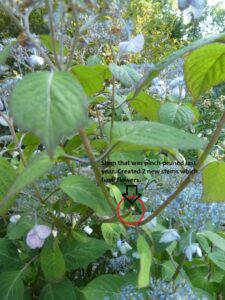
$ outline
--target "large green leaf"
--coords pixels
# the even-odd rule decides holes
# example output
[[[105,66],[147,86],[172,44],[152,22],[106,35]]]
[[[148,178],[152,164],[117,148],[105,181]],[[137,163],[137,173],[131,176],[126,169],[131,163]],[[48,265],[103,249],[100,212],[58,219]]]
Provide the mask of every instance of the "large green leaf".
[[[102,90],[103,90],[103,85],[105,77],[104,69],[106,71],[108,68],[105,66],[93,66],[77,65],[71,69],[72,74],[77,78],[83,87],[87,95],[93,95],[98,92]]]
[[[225,239],[223,238],[219,235],[213,232],[209,231],[204,231],[200,233],[197,235],[202,235],[212,242],[213,245],[222,250],[225,251]]]
[[[71,281],[67,279],[64,279],[64,280],[58,283],[52,284],[49,283],[45,285],[41,291],[40,296],[40,300],[76,300],[77,298],[75,294],[75,289],[74,291],[73,285]]]
[[[99,240],[94,238],[88,238],[88,237],[84,239],[80,239],[68,238],[63,241],[61,246],[62,252],[64,256],[67,270],[73,270],[81,267],[84,268],[90,263],[94,261],[104,254],[106,251],[110,249],[110,248],[103,240]]]
[[[213,252],[208,254],[209,259],[217,266],[224,271],[225,271],[225,258],[224,251],[215,251]]]
[[[14,90],[10,103],[10,109],[16,123],[21,130],[30,131],[36,134],[41,140],[46,147],[48,152],[52,155],[56,146],[63,137],[72,135],[77,130],[86,124],[87,120],[87,98],[79,82],[71,74],[64,72],[53,72],[43,71],[41,72],[37,72],[24,76],[22,80],[18,82]]]
[[[24,296],[24,287],[23,283],[21,279],[21,272],[18,272],[15,271],[11,272],[4,272],[0,274],[0,299],[3,300],[22,300]]]
[[[136,83],[140,80],[141,76],[132,68],[128,66],[124,65],[119,66],[113,63],[112,62],[109,66],[109,68],[116,80],[120,81],[125,87],[130,87],[135,86]]]
[[[131,101],[130,102],[133,109],[138,112],[144,117],[152,121],[158,121],[159,119],[158,113],[160,108],[160,102],[155,99],[151,96],[146,93],[142,92],[136,97],[136,98]],[[128,99],[133,96],[133,94],[132,94],[130,95],[129,95]]]
[[[50,168],[54,165],[54,161],[50,160],[50,159],[46,153],[47,152],[42,152],[34,157],[20,175],[21,176],[18,176],[14,182],[6,195],[0,203],[0,215],[2,215],[6,213],[9,208],[14,204],[15,200],[13,197],[14,196],[28,185],[30,184],[43,174]]]
[[[213,285],[209,280],[209,276],[208,275],[209,271],[208,270],[208,266],[192,266],[192,267],[189,272],[190,272],[189,276],[191,283],[194,287],[199,288],[202,290],[211,294],[213,294],[214,290]],[[208,299],[208,298],[209,297],[205,298]]]
[[[70,176],[65,178],[64,179],[60,185],[61,189],[76,203],[79,203],[89,207],[95,211],[97,213],[101,215],[106,215],[110,216],[112,215],[112,211],[108,204],[108,203],[100,189],[100,188],[95,185],[89,178],[81,176]]]
[[[112,275],[102,275],[96,278],[89,283],[82,291],[85,296],[86,300],[97,300],[95,299],[102,300],[108,299],[111,300],[120,299],[121,293],[121,289],[122,287],[130,284],[135,286],[135,282],[136,278],[131,273],[132,277],[129,274],[124,276]]]
[[[220,83],[225,80],[224,68],[225,66],[225,44],[215,43],[213,44],[206,45],[192,52],[185,60],[184,70],[185,72],[185,78],[188,88],[192,94],[194,100],[197,100],[203,93],[207,91],[212,87]]]
[[[144,158],[144,156],[140,151],[124,152],[126,151],[122,152],[114,152],[110,154],[110,160],[111,162],[115,162],[116,164],[113,169],[116,174],[120,174],[119,176],[121,176],[121,175],[120,171],[124,172],[124,176],[132,180],[132,179],[136,178],[140,180],[144,180],[145,177],[144,172],[145,174],[144,169],[145,167],[138,165],[137,162],[143,162]],[[125,162],[129,162],[129,164],[118,164],[119,161]]]
[[[122,223],[102,223],[101,227],[102,233],[103,236],[107,244],[108,244],[111,246],[116,247],[116,244],[119,239],[120,239],[121,235],[126,236],[126,230]]]
[[[41,252],[40,258],[40,262],[42,270],[46,279],[52,281],[57,281],[61,280],[64,276],[66,271],[65,263],[63,255],[60,249],[58,244],[58,240],[56,240],[50,239],[45,245]]]
[[[3,268],[1,267],[7,268],[7,272],[10,269],[17,269],[20,265],[20,263],[19,254],[15,245],[13,245],[13,243],[5,239],[0,239],[0,267]]]
[[[113,142],[123,142],[129,144],[133,144],[147,146],[170,147],[180,149],[201,149],[205,147],[206,143],[204,140],[194,135],[164,124],[154,122],[140,121],[136,121],[132,122],[114,122],[113,133]],[[104,130],[107,136],[110,136],[110,125],[108,122],[104,128]]]
[[[108,66],[106,65],[98,64],[94,64],[96,65],[89,66],[91,70],[95,70],[102,79],[104,81],[111,78],[112,77],[112,73],[110,71]]]
[[[169,103],[167,102],[162,105],[159,111],[159,114],[160,122],[165,124],[179,128],[183,128],[188,125],[192,124],[195,118],[194,114],[191,109],[183,105],[173,103]]]
[[[221,162],[215,161],[217,162],[212,162],[205,166],[202,171],[203,195],[202,193],[201,201],[208,202],[220,202],[225,201],[225,190],[224,186],[225,172],[225,162]]]
[[[152,259],[152,255],[151,250],[148,243],[144,237],[143,235],[139,234],[137,241],[137,248],[140,258],[140,268],[138,278],[138,287],[141,288],[146,287],[149,285],[150,277],[150,270]]]
[[[16,172],[6,159],[5,159],[2,157],[0,157],[0,201],[5,196],[8,191],[8,190],[15,180],[17,175]]]

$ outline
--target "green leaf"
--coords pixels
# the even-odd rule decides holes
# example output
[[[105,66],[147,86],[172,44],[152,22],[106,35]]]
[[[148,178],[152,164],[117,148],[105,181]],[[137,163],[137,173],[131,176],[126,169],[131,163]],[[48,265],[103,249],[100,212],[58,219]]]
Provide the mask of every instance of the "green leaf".
[[[8,191],[8,190],[15,180],[17,175],[16,171],[13,168],[7,160],[2,157],[0,157],[0,201],[5,196]]]
[[[136,98],[131,101],[130,100],[131,106],[135,111],[136,111],[140,113],[143,117],[148,119],[152,121],[159,121],[159,117],[158,114],[160,107],[160,102],[155,99],[151,96],[146,93],[142,92],[136,97]],[[128,96],[128,100],[129,102],[129,98],[133,96],[133,93]]]
[[[97,55],[90,55],[87,59],[87,60],[86,64],[90,66],[91,65],[95,65],[100,64],[102,63],[102,59],[101,56]]]
[[[208,254],[209,259],[217,266],[224,271],[225,271],[225,258],[224,251],[218,252],[220,251],[215,251],[213,252]]]
[[[75,294],[75,289],[74,291],[73,285],[71,281],[67,279],[64,279],[64,280],[58,283],[52,284],[46,284],[41,291],[40,296],[40,300],[76,300],[77,298]]]
[[[18,272],[14,271],[12,272],[4,272],[0,274],[0,299],[3,300],[22,300],[24,297],[24,286],[22,281],[20,277],[21,273],[22,272]]]
[[[116,185],[108,184],[109,190],[110,188],[110,193],[112,197],[115,197],[117,204],[123,197],[123,195],[122,195],[120,190]]]
[[[145,239],[143,235],[139,234],[137,241],[137,248],[140,258],[140,268],[138,276],[138,288],[141,288],[146,287],[149,285],[150,275],[150,270],[152,259],[152,255],[151,250],[148,243]]]
[[[42,270],[46,279],[50,281],[57,281],[61,280],[64,276],[66,271],[65,263],[63,255],[60,249],[58,244],[58,240],[49,239],[47,243],[45,243],[44,247],[41,252],[40,258],[40,262]]]
[[[195,117],[194,114],[191,109],[183,105],[172,103],[167,103],[169,102],[162,104],[160,108],[159,113],[160,122],[165,124],[179,128],[184,128],[184,127],[193,123]]]
[[[192,134],[183,131],[173,127],[167,125],[154,122],[140,121],[132,122],[114,122],[113,133],[113,142],[123,142],[129,144],[141,145],[146,146],[170,147],[180,149],[203,149],[206,145],[206,141]],[[108,137],[110,136],[110,123],[107,123],[104,129],[105,132]]]
[[[135,163],[139,162],[143,162],[144,158],[144,155],[140,152],[134,151],[130,152],[114,152],[110,154],[110,161],[117,163],[114,167],[115,172],[118,174],[119,170],[123,170],[125,172],[124,176],[132,180],[134,178],[139,178],[137,179],[142,180],[145,178],[144,173],[144,167],[137,164]],[[118,161],[129,161],[129,164],[125,165],[118,165]],[[135,171],[139,173],[134,174]]]
[[[192,285],[195,287],[199,288],[204,291],[209,293],[213,294],[214,291],[212,283],[208,281],[208,265],[207,267],[203,266],[192,266],[189,277]]]
[[[225,64],[225,45],[221,43],[216,43],[212,44],[206,45],[192,52],[185,60],[184,68],[185,76],[186,83],[188,88],[192,94],[193,100],[197,100],[200,96],[207,91],[212,87],[220,83],[225,80],[224,68]]]
[[[123,111],[127,118],[127,119],[131,121],[132,119],[130,110],[128,104],[125,100],[125,98],[126,97],[122,96],[115,95],[115,100],[120,109]],[[118,114],[119,116],[119,111]]]
[[[120,235],[126,236],[126,230],[124,226],[120,223],[102,223],[101,227],[102,233],[103,236],[107,244],[108,244],[113,247],[116,247],[117,242],[120,238]]]
[[[53,53],[53,49],[51,39],[52,38],[48,35],[39,35],[39,38],[41,42],[44,46],[46,48],[51,52]],[[55,41],[56,53],[59,54],[60,54],[60,44],[56,39]],[[68,53],[68,49],[64,47],[66,46],[64,44],[63,51],[63,55],[67,55]]]
[[[0,53],[0,65],[4,65],[6,62],[10,54],[10,51],[14,43],[15,42],[11,43],[10,43],[4,47],[4,48]]]
[[[110,216],[112,215],[112,211],[99,187],[96,186],[89,178],[81,176],[71,176],[64,178],[60,185],[60,187],[75,203],[79,203],[89,207],[94,210],[97,214]]]
[[[13,184],[4,198],[0,203],[0,215],[4,215],[8,210],[8,209],[12,207],[15,201],[16,200],[12,197],[14,196],[23,189],[34,181],[43,174],[54,165],[54,161],[50,160],[50,159],[46,153],[47,152],[42,152],[34,157],[23,171],[16,179]]]
[[[19,253],[18,252],[16,246],[13,245],[12,242],[9,241],[5,239],[0,239],[0,265],[1,269],[3,267],[8,269],[6,269],[7,271],[10,269],[17,269],[20,265]]]
[[[24,76],[22,80],[18,82],[14,90],[10,103],[10,109],[16,123],[21,130],[30,131],[40,137],[42,143],[46,146],[47,150],[52,157],[55,147],[63,137],[71,135],[77,130],[85,125],[87,121],[87,98],[80,84],[70,73],[62,72],[53,72],[43,71],[30,74]]]
[[[169,261],[164,262],[162,265],[162,279],[166,281],[171,281],[174,274],[176,270],[176,267],[173,262],[169,260]]]
[[[201,235],[201,231],[200,233],[198,233],[197,232],[196,237],[199,243],[201,248],[207,253],[211,252],[210,246],[208,241],[205,236]]]
[[[203,168],[202,173],[203,195],[202,193],[201,201],[208,202],[220,202],[225,201],[225,191],[224,187],[225,169],[225,162],[216,162],[218,161],[210,163]]]
[[[70,271],[81,267],[84,268],[90,263],[93,262],[101,256],[108,250],[111,248],[102,240],[99,240],[94,238],[90,238],[86,237],[85,239],[80,239],[68,238],[63,241],[61,246],[62,252],[64,256],[66,264],[66,268]]]
[[[123,276],[113,275],[101,275],[90,282],[82,291],[86,298],[86,300],[105,300],[106,298],[112,300],[119,298],[120,300],[121,290],[122,287],[133,283],[127,277],[127,275]]]
[[[204,231],[200,233],[198,233],[198,235],[202,235],[212,242],[213,245],[222,250],[225,251],[225,239],[224,239],[217,234],[213,232],[209,231]]]
[[[90,67],[91,69],[96,71],[102,79],[104,81],[109,79],[112,78],[112,75],[110,71],[108,66],[99,64],[95,64],[97,65],[94,65]]]
[[[77,78],[83,87],[87,95],[93,95],[102,90],[103,90],[103,85],[104,79],[94,66],[77,65],[71,69],[71,73]]]
[[[191,104],[193,103],[187,102],[183,102],[185,103],[181,103],[186,107],[187,107],[193,112],[194,116],[193,124],[194,123],[195,123],[199,120],[200,114],[198,108],[195,106]]]
[[[21,216],[21,218],[15,223],[9,223],[7,227],[7,236],[9,240],[14,240],[19,239],[24,236],[27,231],[33,227],[34,223],[34,222],[33,218],[29,215],[25,216]]]
[[[139,81],[141,77],[134,69],[130,67],[125,65],[117,66],[116,64],[112,63],[109,66],[109,68],[116,80],[120,81],[125,87],[130,87],[135,86],[138,81]]]

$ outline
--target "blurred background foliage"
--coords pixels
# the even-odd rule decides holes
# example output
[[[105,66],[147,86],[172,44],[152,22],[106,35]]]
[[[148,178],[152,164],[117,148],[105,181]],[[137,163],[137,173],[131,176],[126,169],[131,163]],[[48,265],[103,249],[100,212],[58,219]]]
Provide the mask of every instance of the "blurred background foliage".
[[[20,33],[20,31],[2,9],[0,9],[0,39],[17,37]],[[30,14],[30,28],[31,32],[33,32],[37,34],[43,34],[48,32],[48,28],[46,22],[44,22],[44,16],[46,15],[46,11],[47,10],[39,8],[41,9],[35,10]]]
[[[127,13],[127,17],[131,18],[134,25],[134,29],[135,33],[142,33],[146,37],[145,44],[144,52],[137,57],[137,60],[142,60],[148,61],[155,62],[167,56],[174,51],[180,48],[185,43],[182,40],[183,33],[185,28],[183,24],[183,20],[182,15],[177,14],[176,6],[173,0],[166,1],[146,0],[131,0],[130,2],[129,9]]]

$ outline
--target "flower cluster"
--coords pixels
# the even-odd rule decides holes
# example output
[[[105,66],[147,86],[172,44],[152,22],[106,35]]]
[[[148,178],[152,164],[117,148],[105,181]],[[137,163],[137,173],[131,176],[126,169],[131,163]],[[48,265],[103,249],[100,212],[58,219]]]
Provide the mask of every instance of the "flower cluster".
[[[168,282],[161,279],[155,279],[151,278],[151,281],[150,286],[151,290],[149,294],[150,298],[156,300],[156,299],[165,300],[176,300],[174,299],[181,300],[206,300],[207,298],[203,296],[196,295],[191,287],[189,283],[184,280],[180,280],[176,282]]]
[[[201,177],[199,174],[176,198],[171,204],[167,206],[165,210],[162,212],[161,216],[166,219],[171,220],[171,219],[175,220],[177,224],[186,228],[192,228],[196,230],[203,230],[207,229],[208,224],[211,223],[215,228],[219,228],[224,221],[225,209],[225,204],[221,203],[204,203],[200,201],[202,193],[202,188]],[[175,188],[184,177],[183,175],[172,176],[165,174],[159,174],[156,179],[158,184],[157,186],[154,182],[150,184],[145,193],[145,194],[151,201],[147,202],[145,206],[149,206],[149,209],[154,210],[160,205],[171,195]],[[158,185],[162,187],[158,189]]]
[[[151,87],[149,88],[149,92],[153,94],[158,95],[161,99],[165,99],[167,97],[174,98],[172,99],[179,100],[183,100],[186,96],[186,86],[183,73],[183,61],[184,60],[180,59],[176,61],[176,62],[172,64],[160,73],[159,77],[156,77],[153,79]],[[148,67],[151,68],[151,66]]]

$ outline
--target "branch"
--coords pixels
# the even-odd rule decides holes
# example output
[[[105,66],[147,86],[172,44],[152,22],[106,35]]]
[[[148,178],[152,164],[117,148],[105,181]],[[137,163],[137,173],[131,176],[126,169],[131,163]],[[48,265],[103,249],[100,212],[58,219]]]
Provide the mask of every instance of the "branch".
[[[76,23],[76,26],[74,35],[71,46],[70,52],[67,63],[65,69],[66,72],[70,67],[71,66],[74,53],[76,47],[78,43],[79,39],[80,32],[79,28],[79,24],[78,17],[76,9],[74,2],[75,1],[70,1],[71,3],[73,14],[74,19]]]
[[[41,46],[28,30],[21,25],[19,20],[15,16],[8,8],[3,2],[0,2],[0,5],[5,12],[11,19],[20,30],[26,34],[26,35],[34,45],[39,51],[42,56],[49,65],[52,68],[50,69],[56,70],[56,68],[46,53]]]
[[[102,160],[120,143],[121,142],[117,142],[117,143],[111,145],[106,149],[104,153],[97,158],[95,160],[96,163],[101,161]],[[85,159],[81,159],[81,158],[70,155],[69,155],[66,154],[61,157],[62,158],[73,160],[81,163],[85,163],[90,164],[90,160]]]
[[[103,12],[97,15],[90,18],[83,26],[79,27],[79,22],[78,17],[74,3],[74,1],[70,1],[72,7],[74,19],[76,23],[76,27],[74,37],[73,37],[71,49],[67,64],[65,68],[65,72],[66,71],[70,68],[72,61],[75,49],[79,41],[79,37],[81,33],[85,32],[98,18],[103,16],[108,15],[109,16],[114,14]]]
[[[85,149],[89,158],[90,162],[90,163],[95,174],[96,179],[98,184],[102,191],[107,201],[113,212],[115,212],[115,207],[114,202],[110,196],[108,191],[101,178],[102,176],[100,169],[99,169],[94,156],[88,139],[86,133],[83,129],[80,129],[79,132]]]
[[[44,198],[43,202],[46,202],[51,196],[61,190],[60,189],[59,187],[57,188],[52,191]]]
[[[112,140],[112,135],[114,122],[115,114],[115,95],[116,91],[115,93],[116,89],[115,82],[115,78],[113,75],[112,92],[112,101],[111,105],[112,105],[111,109],[112,109],[111,119],[110,134],[110,143]]]
[[[197,172],[195,173],[190,173],[186,178],[178,187],[167,199],[164,203],[157,208],[153,213],[139,224],[139,226],[143,225],[149,222],[163,211],[187,186],[191,181],[196,174],[197,174],[206,158],[210,153],[213,147],[217,141],[225,123],[225,112],[224,112],[217,126],[215,131],[210,140],[206,148],[198,160],[196,166],[192,170]]]
[[[59,61],[56,49],[56,45],[55,40],[56,42],[55,35],[55,28],[53,20],[53,15],[52,6],[49,0],[45,0],[46,7],[48,12],[48,20],[50,31],[51,40],[53,51],[54,56],[56,64],[60,71],[62,69]]]

